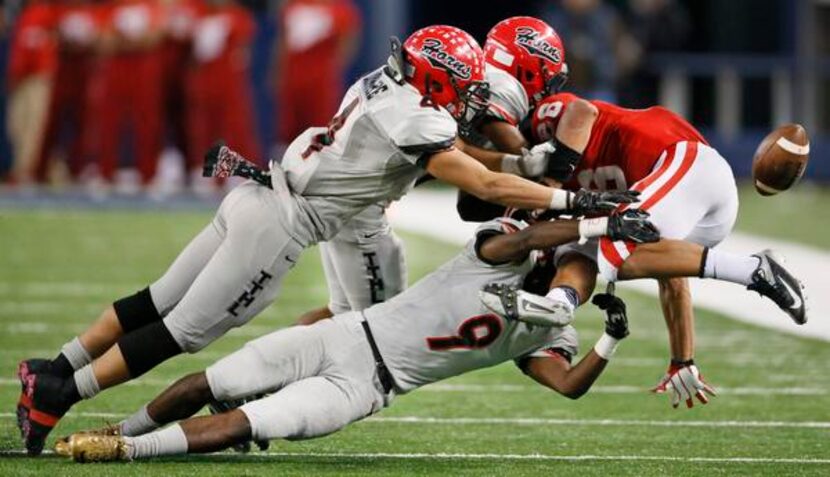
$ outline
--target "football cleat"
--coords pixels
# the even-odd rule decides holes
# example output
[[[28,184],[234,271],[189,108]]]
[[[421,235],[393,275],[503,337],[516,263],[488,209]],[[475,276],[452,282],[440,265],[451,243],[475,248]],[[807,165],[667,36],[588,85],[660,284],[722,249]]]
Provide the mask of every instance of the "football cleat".
[[[220,414],[240,407],[247,402],[262,398],[265,395],[261,394],[249,398],[227,401],[223,401],[213,400],[208,403],[208,408],[211,414]],[[251,441],[246,441],[232,446],[233,450],[240,453],[249,453],[251,450]],[[266,440],[255,440],[254,443],[256,444],[260,451],[267,451],[270,446],[270,441]]]
[[[485,286],[479,293],[480,300],[491,311],[509,320],[521,321],[529,324],[549,327],[554,326],[561,327],[570,324],[574,317],[574,309],[570,303],[557,301],[527,292],[505,284],[492,283]]]
[[[24,374],[25,369],[21,369],[20,377],[25,387],[18,403],[18,411],[23,407],[29,410],[24,413],[18,412],[18,426],[21,432],[27,452],[32,456],[38,456],[43,450],[46,438],[61,418],[72,405],[72,401],[67,398],[66,387],[66,381],[58,377],[46,374]]]
[[[766,250],[754,255],[761,261],[752,275],[752,283],[747,288],[771,299],[784,311],[791,317],[796,324],[802,325],[807,322],[804,287],[801,282],[785,269],[783,265],[783,260],[770,250]]]
[[[21,431],[21,437],[23,437],[23,424],[28,418],[29,411],[31,407],[31,400],[25,395],[26,385],[30,376],[43,373],[49,373],[51,370],[51,361],[46,359],[29,359],[19,363],[18,370],[18,378],[21,384],[21,394],[17,404],[17,423],[18,427]]]
[[[75,462],[84,463],[122,461],[130,461],[127,451],[127,445],[125,440],[122,436],[118,436],[87,434],[74,434],[69,437],[67,444],[69,454]]]
[[[85,435],[112,436],[121,436],[121,428],[120,424],[109,424],[101,428],[84,431],[80,431],[72,435],[62,437],[57,439],[54,449],[55,454],[70,457],[72,456],[72,449],[69,442],[72,436]]]

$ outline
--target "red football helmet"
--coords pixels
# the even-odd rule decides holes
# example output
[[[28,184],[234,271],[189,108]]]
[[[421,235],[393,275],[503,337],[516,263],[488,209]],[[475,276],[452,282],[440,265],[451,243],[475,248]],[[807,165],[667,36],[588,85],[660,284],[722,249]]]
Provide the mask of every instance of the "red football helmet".
[[[532,17],[521,16],[506,19],[498,23],[489,31],[484,48],[484,54],[488,63],[505,71],[517,78],[524,87],[530,101],[533,105],[542,98],[559,91],[566,81],[568,70],[565,60],[565,50],[561,40],[553,28],[543,21]]]
[[[424,97],[425,102],[446,108],[461,125],[468,126],[481,116],[487,107],[489,99],[489,86],[484,79],[484,55],[479,45],[473,37],[464,31],[455,27],[444,25],[436,25],[423,28],[411,34],[403,44],[400,53],[396,52],[396,46],[393,40],[393,56],[405,81],[414,86]]]

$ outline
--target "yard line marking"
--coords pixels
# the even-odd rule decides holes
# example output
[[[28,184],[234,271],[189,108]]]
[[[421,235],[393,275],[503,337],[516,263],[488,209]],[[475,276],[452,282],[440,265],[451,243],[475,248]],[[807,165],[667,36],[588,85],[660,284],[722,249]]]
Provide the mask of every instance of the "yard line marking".
[[[539,391],[545,391],[540,386],[532,385],[506,384],[466,384],[438,383],[424,386],[418,390],[419,393],[432,392],[502,392],[513,393]],[[829,394],[830,390],[824,388],[784,387],[771,388],[763,387],[717,387],[717,393],[724,395],[740,395],[744,396],[767,395],[800,396],[816,396]],[[589,392],[596,394],[649,394],[649,388],[626,385],[611,385],[609,386],[593,386]],[[149,378],[126,382],[122,385],[140,387],[152,387],[167,386],[176,381],[180,377],[172,377],[169,379]],[[19,381],[15,378],[0,378],[0,386],[19,386]]]
[[[564,425],[581,426],[620,427],[628,426],[637,427],[685,427],[708,428],[787,428],[830,429],[830,421],[745,421],[727,420],[697,421],[603,419],[532,418],[498,418],[452,417],[448,418],[421,416],[374,416],[359,422],[378,423],[458,425]],[[125,417],[130,413],[94,412],[69,412],[66,417],[115,419]],[[16,417],[16,413],[8,412],[2,412],[0,417],[5,418]]]
[[[776,463],[791,464],[830,464],[830,459],[818,458],[786,458],[737,456],[729,457],[673,456],[649,455],[590,455],[510,454],[482,453],[390,453],[386,452],[368,453],[314,452],[268,452],[264,453],[246,455],[243,460],[264,460],[294,458],[317,458],[362,459],[449,460],[478,460],[549,461],[639,461],[717,463],[741,463],[764,464]],[[200,455],[197,459],[206,460],[225,455],[240,455],[226,451],[214,454]],[[1,450],[0,456],[22,456],[27,454],[22,450]],[[54,451],[46,450],[43,455],[54,455]]]

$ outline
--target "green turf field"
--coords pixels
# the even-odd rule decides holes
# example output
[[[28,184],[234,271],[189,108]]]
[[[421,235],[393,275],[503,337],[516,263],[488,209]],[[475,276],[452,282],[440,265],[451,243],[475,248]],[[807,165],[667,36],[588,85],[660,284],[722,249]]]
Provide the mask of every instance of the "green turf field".
[[[13,376],[17,361],[30,356],[53,356],[61,344],[82,330],[111,299],[133,292],[158,275],[184,245],[209,219],[209,213],[0,211],[0,366],[4,370],[0,376],[0,475],[337,475],[696,475],[830,475],[830,383],[827,376],[830,348],[826,343],[801,339],[742,324],[712,313],[698,313],[698,362],[709,381],[723,392],[709,406],[672,410],[666,397],[650,395],[646,390],[662,375],[666,362],[666,335],[655,299],[625,292],[633,331],[591,393],[575,402],[539,388],[510,364],[466,375],[401,397],[376,419],[366,420],[328,438],[298,443],[274,442],[270,454],[200,456],[118,465],[78,465],[49,455],[35,460],[10,454],[21,447],[12,412],[20,389]],[[92,401],[79,404],[61,424],[56,435],[96,426],[134,411],[180,375],[203,368],[250,338],[291,323],[299,313],[326,302],[326,291],[316,252],[310,251],[286,281],[282,298],[247,326],[228,335],[198,355],[175,358],[133,384],[107,391]],[[404,233],[413,281],[452,256],[457,248]],[[601,316],[588,306],[577,315],[584,350],[590,348],[601,332]],[[724,285],[725,297],[740,290]],[[745,228],[751,229],[764,221],[758,218]]]

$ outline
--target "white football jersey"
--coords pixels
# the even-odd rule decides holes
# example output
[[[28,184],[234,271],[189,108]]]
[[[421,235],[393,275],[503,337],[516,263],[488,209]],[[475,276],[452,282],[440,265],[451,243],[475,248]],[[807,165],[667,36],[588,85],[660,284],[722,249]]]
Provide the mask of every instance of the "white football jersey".
[[[281,163],[289,187],[293,193],[302,196],[298,200],[306,227],[310,228],[317,240],[328,240],[338,231],[344,222],[371,204],[384,204],[399,198],[408,192],[425,167],[423,159],[432,153],[452,148],[457,134],[457,123],[445,109],[422,104],[422,96],[413,86],[396,82],[381,68],[361,78],[349,88],[336,115],[327,128],[309,128],[291,143]]]
[[[491,96],[487,115],[491,116],[517,126],[530,114],[530,103],[526,92],[523,86],[514,76],[499,68],[487,63],[485,67],[485,78],[489,83]]]
[[[553,328],[533,326],[517,321],[509,321],[489,311],[479,300],[479,291],[488,283],[497,282],[520,286],[533,265],[532,257],[518,263],[490,265],[477,256],[473,239],[458,256],[421,280],[403,293],[386,302],[372,306],[364,311],[383,359],[393,375],[399,393],[405,393],[424,385],[477,369],[527,357],[546,356],[551,348],[560,348],[574,356],[578,350],[577,336],[574,327]],[[477,234],[507,233],[516,221],[501,218],[482,224]]]

